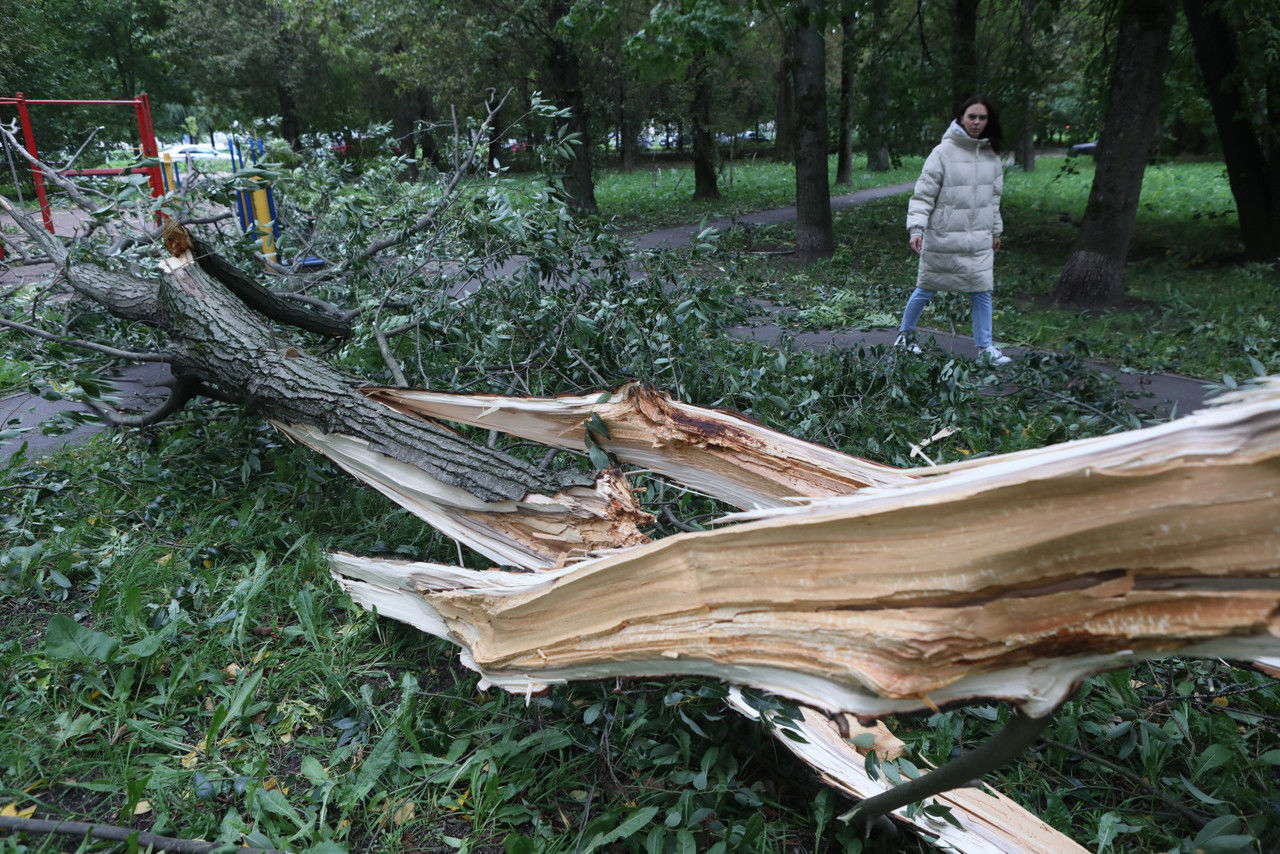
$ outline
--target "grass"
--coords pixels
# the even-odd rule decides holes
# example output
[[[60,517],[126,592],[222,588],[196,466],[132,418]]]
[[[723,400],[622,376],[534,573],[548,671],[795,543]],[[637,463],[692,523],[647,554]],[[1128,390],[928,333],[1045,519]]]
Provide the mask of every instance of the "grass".
[[[314,851],[850,851],[928,851],[919,840],[860,839],[833,818],[848,806],[788,753],[722,705],[723,686],[702,680],[632,680],[580,683],[531,700],[480,689],[449,645],[354,608],[329,580],[323,556],[330,550],[455,562],[454,544],[254,418],[203,404],[157,430],[131,432],[0,471],[0,665],[7,679],[0,712],[0,809],[122,824],[159,833]],[[425,377],[441,388],[465,366],[480,392],[525,387],[544,394],[637,377],[692,401],[744,411],[766,424],[873,459],[909,466],[912,446],[947,425],[959,431],[928,448],[939,462],[1015,450],[1136,425],[1110,378],[1087,369],[1078,353],[1137,360],[1122,345],[1123,312],[1083,317],[1070,333],[1071,314],[1035,301],[1051,284],[1053,261],[1038,257],[1071,234],[1056,212],[1080,201],[1086,174],[1060,177],[1048,161],[1034,175],[1011,174],[1006,214],[1011,240],[1000,260],[1001,285],[1015,294],[996,322],[1005,339],[1036,317],[1063,352],[1036,351],[999,376],[964,358],[884,359],[880,351],[823,354],[732,339],[723,329],[742,318],[741,293],[791,300],[801,322],[821,327],[893,318],[915,275],[904,239],[902,199],[891,199],[837,215],[840,249],[833,260],[800,271],[729,250],[693,259],[659,256],[665,278],[624,281],[591,292],[481,289],[468,303],[444,303],[423,325]],[[1041,745],[994,783],[1079,841],[1099,850],[1273,850],[1280,841],[1276,808],[1280,688],[1269,676],[1219,662],[1169,660],[1093,678],[1059,714]],[[1152,263],[1157,276],[1212,259],[1181,258],[1195,232],[1213,247],[1230,246],[1230,218],[1207,216],[1216,196],[1182,192],[1192,174],[1177,165],[1143,214],[1143,233],[1180,235],[1163,256],[1151,235],[1135,265]],[[985,704],[891,723],[919,760],[939,762],[988,738],[1008,712]],[[1187,323],[1237,329],[1225,307],[1274,305],[1190,279],[1177,286]],[[644,495],[656,511],[668,500],[680,519],[702,521],[719,508],[685,495],[667,500],[655,481]],[[722,251],[776,239],[774,232],[744,229],[723,236]],[[0,852],[62,851],[60,843],[9,837]],[[940,302],[933,324],[968,324],[960,307]],[[1208,360],[1213,348],[1187,346],[1179,359]],[[562,348],[544,348],[547,329],[558,329]],[[25,355],[8,335],[5,353]],[[120,850],[92,842],[78,851]]]
[[[1034,173],[1009,170],[1002,209],[1007,235],[996,262],[996,340],[1051,351],[1076,353],[1134,370],[1180,373],[1210,379],[1250,377],[1259,370],[1280,372],[1280,294],[1273,265],[1238,262],[1239,243],[1233,206],[1221,163],[1173,163],[1148,168],[1131,256],[1125,270],[1128,306],[1090,312],[1051,303],[1048,298],[1071,248],[1092,178],[1092,163],[1044,159]],[[883,199],[836,215],[836,257],[803,270],[780,269],[765,262],[739,265],[738,271],[747,285],[799,310],[798,322],[809,327],[894,326],[915,280],[915,256],[908,251],[904,235],[905,200]],[[968,331],[968,302],[943,296],[927,307],[921,326]],[[780,226],[776,231],[731,237],[728,246],[734,251],[787,241],[789,228]]]
[[[633,830],[675,849],[781,850],[812,833],[813,800],[821,790],[785,751],[759,745],[755,727],[721,710],[721,688],[688,680],[585,683],[532,700],[480,690],[449,645],[354,608],[329,581],[323,555],[331,549],[451,561],[453,545],[301,448],[282,446],[272,430],[254,420],[202,412],[168,430],[154,450],[143,436],[98,442],[5,472],[0,604],[6,626],[0,651],[7,686],[0,723],[0,804],[17,813],[37,807],[43,817],[87,818],[185,838],[235,839],[294,850],[477,851],[593,850]],[[61,850],[55,845],[22,847],[11,837],[1,851]]]
[[[714,201],[693,200],[694,176],[690,165],[645,167],[641,168],[633,172],[610,171],[598,176],[595,191],[601,215],[627,228],[652,228],[697,222],[705,217],[732,217],[752,212],[795,204],[794,165],[761,158],[722,164],[718,183],[721,199]],[[852,192],[866,188],[916,180],[923,158],[904,158],[900,165],[888,172],[854,171],[850,185],[835,185],[835,159],[830,162],[829,177],[833,194]]]

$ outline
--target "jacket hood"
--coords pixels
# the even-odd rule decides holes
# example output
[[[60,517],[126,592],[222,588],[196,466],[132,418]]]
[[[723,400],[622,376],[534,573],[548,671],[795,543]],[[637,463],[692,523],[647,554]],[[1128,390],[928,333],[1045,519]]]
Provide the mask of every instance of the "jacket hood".
[[[964,147],[971,149],[976,149],[990,145],[990,140],[983,138],[973,139],[964,129],[957,120],[953,120],[942,136],[942,141],[949,140]]]

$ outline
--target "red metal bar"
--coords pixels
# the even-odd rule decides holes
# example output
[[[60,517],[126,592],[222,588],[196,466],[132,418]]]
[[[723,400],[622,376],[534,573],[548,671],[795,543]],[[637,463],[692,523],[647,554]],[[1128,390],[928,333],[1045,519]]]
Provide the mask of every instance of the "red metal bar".
[[[22,97],[22,93],[17,93],[17,97],[13,98],[5,97],[0,97],[0,104],[14,104],[23,99],[27,104],[36,105],[133,105],[137,104],[137,99],[123,100],[73,100],[51,99],[27,99]]]
[[[156,158],[157,166],[148,169],[150,176],[149,180],[153,197],[162,197],[165,193],[165,187],[161,168],[158,164],[158,148],[155,137],[150,108],[149,97],[146,93],[141,93],[136,100],[140,132],[144,157]]]
[[[150,174],[150,167],[134,167],[132,168],[102,168],[72,169],[60,170],[58,174],[66,176],[108,176],[126,174]]]
[[[23,131],[25,146],[32,157],[38,159],[34,131],[28,109],[28,102],[24,97],[23,93],[19,92],[14,100],[18,108],[20,123]],[[51,215],[49,202],[45,188],[43,175],[38,168],[33,165],[31,170],[43,221],[46,228],[50,233],[54,233],[54,227]]]
[[[129,105],[134,107],[138,124],[142,156],[157,159],[157,166],[131,169],[101,169],[65,170],[60,174],[71,175],[114,175],[130,173],[147,173],[153,197],[163,196],[165,192],[163,176],[158,161],[159,157],[148,96],[145,92],[131,100],[75,99],[28,99],[19,91],[14,98],[0,97],[0,105],[17,105],[26,148],[34,158],[39,158],[33,127],[28,109],[29,105]],[[55,233],[43,175],[37,168],[32,167],[33,180],[45,227],[51,232]]]

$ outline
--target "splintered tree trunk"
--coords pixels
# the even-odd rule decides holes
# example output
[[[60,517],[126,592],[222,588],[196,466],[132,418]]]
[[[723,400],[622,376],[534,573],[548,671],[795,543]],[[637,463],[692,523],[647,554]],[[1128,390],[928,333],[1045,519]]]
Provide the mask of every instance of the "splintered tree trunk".
[[[1176,0],[1125,0],[1120,13],[1120,27],[1103,130],[1100,138],[1095,175],[1078,239],[1054,291],[1054,299],[1093,307],[1114,302],[1123,294],[1123,270],[1132,237],[1145,167],[1158,123],[1168,59],[1170,37],[1176,10]]]
[[[711,86],[704,60],[699,56],[690,65],[689,73],[693,87],[693,93],[690,113],[692,122],[693,160],[695,182],[694,199],[720,199],[717,180],[715,142],[710,125]]]
[[[1280,257],[1280,142],[1276,130],[1280,125],[1280,71],[1257,69],[1258,74],[1269,73],[1267,101],[1260,107],[1265,116],[1262,125],[1271,131],[1261,141],[1248,117],[1251,111],[1257,110],[1256,91],[1246,90],[1238,35],[1225,20],[1221,8],[1204,0],[1184,0],[1183,5],[1220,139],[1247,257],[1257,260],[1269,260]]]
[[[799,18],[794,35],[796,60],[794,73],[797,138],[796,143],[796,254],[803,262],[829,257],[834,253],[834,240],[830,201],[830,186],[828,174],[828,139],[825,67],[826,56],[824,34],[819,22],[822,6],[821,0],[806,0],[799,11]]]
[[[856,21],[849,3],[842,3],[840,20],[841,24],[841,50],[839,128],[836,175],[835,184],[840,185],[850,185],[852,178],[854,111],[854,84],[855,50],[853,43],[853,28]]]

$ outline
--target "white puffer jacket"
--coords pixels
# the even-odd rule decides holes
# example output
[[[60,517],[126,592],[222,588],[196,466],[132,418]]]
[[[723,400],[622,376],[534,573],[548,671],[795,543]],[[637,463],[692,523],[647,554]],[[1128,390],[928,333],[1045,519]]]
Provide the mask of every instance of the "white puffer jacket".
[[[1003,164],[987,139],[972,139],[957,122],[953,121],[926,161],[909,204],[907,224],[908,233],[924,235],[916,286],[935,291],[977,292],[991,290],[993,286],[993,237],[1001,235],[1003,225],[999,208],[1003,184]]]

